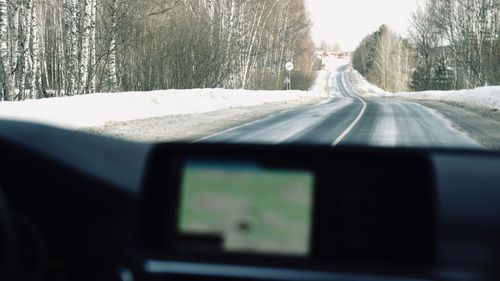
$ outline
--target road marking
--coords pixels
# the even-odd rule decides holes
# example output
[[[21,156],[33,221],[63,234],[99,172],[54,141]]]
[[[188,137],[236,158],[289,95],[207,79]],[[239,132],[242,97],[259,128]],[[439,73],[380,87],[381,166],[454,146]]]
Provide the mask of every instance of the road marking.
[[[360,120],[366,110],[367,105],[365,101],[360,97],[356,93],[356,97],[361,101],[363,105],[361,110],[355,119],[335,140],[332,144],[333,146],[337,146],[352,130],[357,124]],[[342,83],[344,83],[346,79],[342,79]],[[345,86],[344,84],[344,88],[346,88]]]
[[[332,144],[334,146],[338,145],[351,131],[357,124],[363,115],[365,111],[367,106],[365,101],[359,97],[356,97],[362,102],[363,106],[360,112],[356,118],[339,136]]]
[[[269,119],[278,115],[284,114],[290,111],[297,109],[299,107],[295,107],[293,108],[287,109],[273,113],[265,117],[239,125],[227,129],[222,131],[218,132],[212,134],[193,141],[190,143],[197,143],[217,136],[222,135],[227,133],[241,128],[247,126],[255,124],[267,120],[265,119]],[[318,106],[326,104],[330,102],[332,102],[332,98],[328,98],[324,100],[319,102],[314,105]],[[303,105],[305,106],[303,107],[307,106],[309,105]]]
[[[246,126],[252,125],[256,123],[261,122],[265,120],[273,117],[280,114],[283,114],[292,110],[296,108],[292,108],[290,109],[282,110],[262,118],[239,125],[210,135],[201,138],[193,141],[190,143],[194,143],[201,142],[208,139],[221,135],[225,134],[229,132],[233,131]]]
[[[290,108],[292,109],[283,110],[260,119],[256,120],[233,127],[201,138],[193,141],[190,143],[195,143],[204,141],[218,136],[223,135],[232,131],[261,122],[276,116],[276,115],[280,115],[295,109],[297,108]],[[359,121],[364,113],[367,106],[364,100],[359,97],[356,93],[355,96],[346,96],[342,98],[356,98],[360,100],[363,105],[362,109],[356,118],[344,132],[334,141],[332,145],[338,145],[350,132]],[[315,106],[320,106],[328,103],[333,101],[335,99],[331,98],[326,99],[315,104]],[[344,84],[344,88],[347,90],[345,86],[345,79],[343,76],[342,83]],[[332,75],[329,77],[333,78]],[[351,91],[355,92],[354,90]]]

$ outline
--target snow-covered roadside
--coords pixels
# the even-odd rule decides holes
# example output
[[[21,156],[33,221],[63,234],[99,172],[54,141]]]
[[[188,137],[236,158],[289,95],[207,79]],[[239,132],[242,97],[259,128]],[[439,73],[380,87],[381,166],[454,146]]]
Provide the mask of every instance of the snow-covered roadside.
[[[298,98],[288,97],[290,100],[275,102],[267,102],[253,106],[236,107],[201,113],[196,113],[173,115],[164,115],[152,118],[113,122],[108,122],[103,126],[83,129],[98,134],[127,139],[132,141],[149,142],[178,141],[191,141],[246,123],[261,119],[280,112],[292,109],[312,103],[321,102],[328,97],[328,79],[331,73],[327,70],[321,70],[316,73],[316,78],[315,83],[308,93],[302,92],[297,93]],[[272,92],[272,94],[287,95],[291,92]]]
[[[393,94],[385,91],[375,85],[374,85],[367,81],[365,77],[360,74],[357,70],[353,69],[349,72],[349,78],[352,85],[357,91],[358,93],[364,97],[389,97],[393,96]]]
[[[108,122],[103,126],[91,128],[86,128],[83,130],[102,135],[114,137],[133,141],[146,142],[187,141],[194,141],[204,137],[224,131],[228,129],[268,117],[277,113],[304,106],[304,101],[298,100],[293,101],[274,103],[268,103],[258,106],[233,108],[204,113],[176,115],[118,122]],[[322,99],[315,99],[318,102]]]
[[[212,89],[172,90],[141,92],[105,93],[68,97],[52,98],[36,100],[30,100],[19,102],[0,102],[0,119],[12,119],[42,123],[62,127],[76,129],[102,126],[109,122],[117,122],[151,118],[156,117],[204,113],[233,108],[258,106],[267,103],[283,103],[299,101],[308,102],[327,97],[327,92],[321,90],[322,85],[319,81],[311,91],[259,91]],[[323,70],[317,75],[326,75]]]
[[[453,102],[468,105],[481,107],[491,109],[500,109],[500,86],[494,86],[480,87],[475,89],[465,90],[435,91],[409,92],[403,92],[393,93],[387,92],[374,85],[369,82],[355,70],[351,70],[349,74],[352,83],[359,94],[365,97],[395,97],[419,100],[427,100]]]
[[[328,97],[329,87],[329,78],[331,74],[329,70],[325,69],[316,72],[316,77],[314,85],[313,85],[309,91],[309,96],[324,98]]]
[[[398,97],[421,100],[429,100],[453,102],[492,109],[500,110],[500,86],[488,86],[469,90],[443,91],[406,92],[402,92],[393,94],[394,97]]]

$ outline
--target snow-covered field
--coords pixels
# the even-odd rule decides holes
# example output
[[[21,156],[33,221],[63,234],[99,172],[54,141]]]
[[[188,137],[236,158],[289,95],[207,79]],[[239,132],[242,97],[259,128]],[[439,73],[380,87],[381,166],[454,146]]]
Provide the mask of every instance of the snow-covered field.
[[[257,106],[267,103],[280,103],[301,100],[315,99],[327,96],[327,92],[319,90],[323,85],[316,85],[310,92],[304,91],[257,91],[214,89],[171,90],[144,92],[101,93],[78,96],[53,98],[15,102],[0,102],[0,119],[13,119],[47,124],[56,126],[76,129],[88,127],[97,127],[113,121],[127,121],[157,117],[211,112],[231,108]],[[317,75],[325,75],[323,71]]]
[[[358,91],[362,96],[371,97],[397,97],[420,100],[429,100],[454,102],[493,109],[500,109],[500,86],[489,86],[466,90],[436,91],[408,92],[389,93],[370,83],[355,70],[352,70],[350,74],[351,80]]]

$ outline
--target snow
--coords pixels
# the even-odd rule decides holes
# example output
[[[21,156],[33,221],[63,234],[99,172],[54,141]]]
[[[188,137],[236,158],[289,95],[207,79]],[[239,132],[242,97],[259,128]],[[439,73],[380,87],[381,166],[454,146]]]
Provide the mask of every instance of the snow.
[[[407,92],[394,93],[394,96],[415,99],[437,100],[444,101],[448,101],[467,104],[475,106],[483,107],[500,110],[500,86],[487,86],[468,90],[440,91]]]
[[[346,58],[347,59],[338,59],[334,57],[325,58],[325,70],[331,74],[328,80],[328,88],[330,92],[330,98],[343,98],[342,90],[339,88],[339,84],[334,81],[342,72],[343,68],[349,67],[350,59]]]
[[[55,126],[75,129],[101,126],[108,122],[117,121],[128,121],[155,117],[199,113],[205,113],[229,108],[257,106],[266,103],[283,103],[296,100],[326,97],[328,93],[315,89],[311,91],[260,91],[213,89],[168,90],[145,92],[102,93],[68,97],[62,97],[12,102],[0,102],[0,119],[10,119],[48,124]]]
[[[399,97],[418,100],[430,100],[447,101],[460,103],[492,109],[500,109],[500,86],[488,86],[471,89],[460,90],[440,91],[405,92],[391,93],[383,90],[367,81],[365,77],[364,77],[355,70],[350,71],[350,78],[353,85],[362,97]]]
[[[310,94],[314,96],[322,97],[326,97],[329,88],[328,79],[330,75],[330,72],[324,69],[316,72],[316,79],[314,84],[309,91]]]
[[[360,74],[357,70],[353,69],[349,73],[351,81],[360,95],[364,97],[388,97],[392,96],[392,93],[389,93],[367,81],[365,77]]]

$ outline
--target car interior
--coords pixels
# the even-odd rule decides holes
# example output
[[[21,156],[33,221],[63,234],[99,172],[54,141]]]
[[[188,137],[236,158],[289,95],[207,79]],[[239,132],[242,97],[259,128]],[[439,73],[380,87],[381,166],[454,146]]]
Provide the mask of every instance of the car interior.
[[[413,148],[385,148],[349,146],[228,144],[224,143],[170,143],[144,144],[18,121],[0,121],[0,279],[5,281],[24,280],[374,280],[499,280],[500,264],[500,189],[500,154],[493,151]]]

